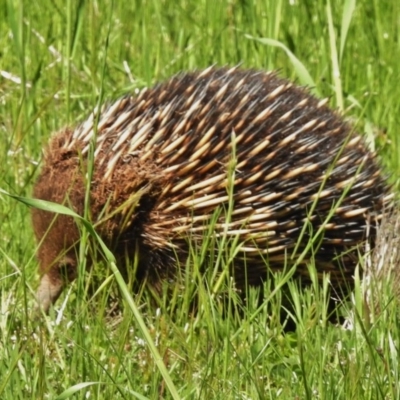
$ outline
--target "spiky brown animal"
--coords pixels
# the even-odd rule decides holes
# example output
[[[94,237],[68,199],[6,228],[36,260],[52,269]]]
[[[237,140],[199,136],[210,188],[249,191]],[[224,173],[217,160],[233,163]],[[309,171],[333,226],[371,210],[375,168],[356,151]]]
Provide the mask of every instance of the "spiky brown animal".
[[[178,259],[185,260],[188,250],[188,242],[203,238],[217,207],[222,211],[213,227],[214,236],[238,237],[237,256],[231,266],[237,285],[261,283],[266,278],[268,268],[275,270],[298,261],[297,275],[307,275],[306,263],[313,257],[320,274],[329,272],[333,287],[351,279],[358,257],[357,248],[365,238],[366,217],[374,225],[390,195],[374,156],[341,117],[326,106],[326,101],[316,99],[305,90],[277,77],[274,73],[213,67],[202,71],[183,73],[137,95],[124,97],[101,110],[96,128],[96,112],[75,129],[64,129],[53,137],[45,154],[43,169],[34,189],[34,197],[68,205],[83,215],[87,163],[91,142],[95,143],[93,176],[90,186],[90,214],[101,236],[121,260],[138,250],[139,264],[137,278],[156,282],[174,272]],[[58,298],[64,286],[63,270],[67,272],[67,281],[74,279],[77,271],[76,245],[79,240],[79,232],[72,218],[34,209],[33,224],[40,246],[38,254],[42,276],[37,298],[44,311]],[[313,247],[300,262],[292,253],[301,254],[311,238],[324,224]],[[230,214],[228,204],[234,205]]]

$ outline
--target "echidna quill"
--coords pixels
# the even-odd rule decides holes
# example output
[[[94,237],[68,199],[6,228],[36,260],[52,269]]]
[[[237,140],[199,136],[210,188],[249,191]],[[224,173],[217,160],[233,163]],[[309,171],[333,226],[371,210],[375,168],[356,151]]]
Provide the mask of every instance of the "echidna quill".
[[[326,101],[317,99],[307,91],[269,72],[211,67],[204,70],[181,74],[136,95],[128,95],[103,108],[97,118],[96,111],[74,129],[64,129],[53,136],[45,153],[42,172],[34,188],[34,197],[68,205],[79,214],[83,215],[88,159],[92,141],[94,145],[94,169],[90,187],[90,215],[99,233],[121,262],[136,252],[139,260],[137,279],[158,282],[176,271],[178,261],[187,258],[190,241],[201,240],[212,226],[212,236],[237,239],[237,254],[230,269],[238,287],[248,284],[258,285],[267,278],[268,270],[278,270],[297,262],[297,275],[306,279],[308,262],[312,259],[320,273],[329,273],[334,288],[352,280],[355,267],[359,259],[359,249],[365,240],[368,219],[374,239],[374,228],[391,196],[374,155],[363,144],[362,138],[336,113],[326,106]],[[76,278],[79,231],[73,218],[33,209],[33,223],[36,236],[40,244],[38,255],[42,277],[36,298],[44,312],[57,300],[66,282]],[[300,263],[292,253],[302,254],[310,240],[318,232],[318,237]]]

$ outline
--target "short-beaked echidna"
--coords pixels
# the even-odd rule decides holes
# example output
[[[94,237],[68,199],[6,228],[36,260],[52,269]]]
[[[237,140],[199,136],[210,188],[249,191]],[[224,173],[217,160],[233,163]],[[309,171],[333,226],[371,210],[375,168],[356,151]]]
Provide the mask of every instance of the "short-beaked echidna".
[[[74,129],[64,129],[53,136],[46,151],[41,174],[34,188],[34,197],[67,205],[83,216],[89,153],[93,147],[94,170],[90,185],[90,216],[99,234],[121,259],[138,254],[137,280],[145,278],[155,282],[173,273],[178,261],[187,258],[189,242],[204,238],[205,234],[236,239],[237,252],[230,268],[237,284],[258,284],[267,278],[267,269],[278,270],[297,261],[291,253],[302,254],[313,235],[320,234],[297,267],[298,276],[307,274],[306,264],[312,258],[319,273],[329,273],[333,287],[351,280],[359,258],[357,247],[364,241],[368,217],[373,228],[390,196],[389,191],[374,155],[363,145],[361,137],[336,113],[326,106],[327,101],[315,99],[307,90],[277,77],[275,73],[248,70],[210,67],[204,70],[180,74],[152,88],[124,97],[96,112]],[[75,279],[77,268],[76,245],[79,241],[79,230],[71,217],[33,209],[33,223],[36,236],[40,244],[38,252],[42,277],[38,293],[38,303],[45,311],[59,297],[65,282],[64,272],[69,280]]]

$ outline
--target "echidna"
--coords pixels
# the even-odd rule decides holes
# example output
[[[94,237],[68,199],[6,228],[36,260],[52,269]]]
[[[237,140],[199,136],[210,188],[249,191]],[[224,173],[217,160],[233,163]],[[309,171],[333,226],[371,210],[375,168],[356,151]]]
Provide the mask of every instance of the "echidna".
[[[297,267],[298,276],[306,276],[308,262],[312,259],[320,273],[328,273],[333,286],[350,281],[359,258],[357,248],[365,239],[366,219],[374,226],[391,195],[374,155],[363,145],[361,137],[336,113],[326,106],[327,100],[317,100],[306,90],[278,77],[272,72],[211,67],[204,70],[181,74],[136,95],[128,95],[92,114],[75,129],[63,129],[52,138],[45,154],[42,172],[34,188],[34,197],[68,205],[82,216],[84,209],[88,159],[94,144],[94,168],[90,188],[90,215],[100,235],[122,261],[137,253],[139,261],[137,278],[156,282],[174,273],[178,260],[186,260],[190,241],[202,239],[212,226],[212,236],[236,238],[237,254],[230,269],[237,285],[252,284],[257,285],[267,278],[268,269],[276,270],[297,262],[292,253],[301,254],[314,234],[319,236]],[[76,245],[79,241],[79,230],[71,217],[33,209],[33,223],[36,236],[40,244],[38,255],[42,277],[38,293],[38,303],[45,311],[59,297],[66,280],[74,280],[77,270]]]

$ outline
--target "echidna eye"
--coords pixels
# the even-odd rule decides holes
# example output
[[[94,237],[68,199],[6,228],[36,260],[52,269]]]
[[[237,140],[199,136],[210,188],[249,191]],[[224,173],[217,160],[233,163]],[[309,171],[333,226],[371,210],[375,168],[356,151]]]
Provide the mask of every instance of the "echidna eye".
[[[76,262],[70,258],[66,257],[60,261],[58,265],[59,267],[60,275],[68,282],[72,281],[76,278],[77,270]]]

